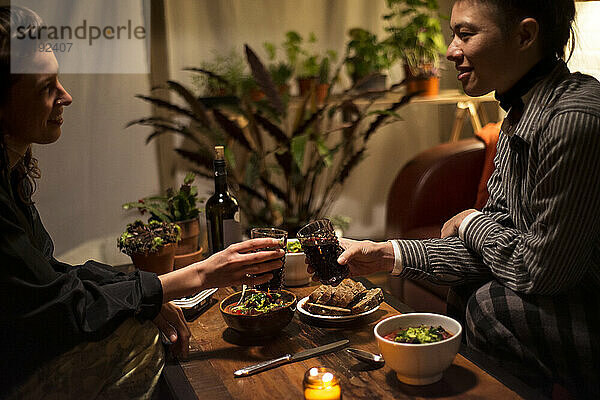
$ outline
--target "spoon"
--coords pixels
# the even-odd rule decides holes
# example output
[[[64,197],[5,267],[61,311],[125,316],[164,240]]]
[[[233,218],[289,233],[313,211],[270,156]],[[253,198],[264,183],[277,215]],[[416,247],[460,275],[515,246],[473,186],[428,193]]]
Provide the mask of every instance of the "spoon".
[[[242,287],[242,292],[239,300],[237,304],[238,305],[242,304],[242,303],[247,287],[248,286],[244,284]]]
[[[378,354],[374,354],[366,351],[353,348],[349,348],[345,351],[351,355],[355,358],[359,360],[375,366],[382,366],[385,362],[382,355]]]

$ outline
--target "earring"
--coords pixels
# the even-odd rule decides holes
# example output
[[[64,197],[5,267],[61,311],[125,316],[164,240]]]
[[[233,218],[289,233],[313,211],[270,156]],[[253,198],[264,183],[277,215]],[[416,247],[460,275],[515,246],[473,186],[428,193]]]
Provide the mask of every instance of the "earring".
[[[62,105],[62,100],[58,100],[55,102],[57,103],[55,104],[59,106]]]

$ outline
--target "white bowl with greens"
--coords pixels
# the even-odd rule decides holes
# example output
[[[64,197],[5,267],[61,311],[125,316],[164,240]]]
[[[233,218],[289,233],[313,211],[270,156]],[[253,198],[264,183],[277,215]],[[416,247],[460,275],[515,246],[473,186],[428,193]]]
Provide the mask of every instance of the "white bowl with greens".
[[[307,272],[307,265],[305,262],[305,255],[298,240],[299,239],[288,239],[285,260],[284,285],[290,287],[307,285],[310,281],[312,275]]]

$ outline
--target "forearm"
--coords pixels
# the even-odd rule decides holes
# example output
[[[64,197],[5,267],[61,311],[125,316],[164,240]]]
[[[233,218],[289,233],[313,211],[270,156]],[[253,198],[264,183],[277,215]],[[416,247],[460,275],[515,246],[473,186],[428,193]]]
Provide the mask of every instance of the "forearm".
[[[396,240],[400,249],[402,266],[400,276],[412,279],[425,279],[439,284],[456,285],[472,281],[477,281],[491,278],[490,270],[482,261],[481,257],[468,249],[464,245],[456,236],[442,239],[414,240]]]
[[[200,266],[204,261],[190,265],[184,268],[179,269],[169,273],[158,276],[162,286],[163,294],[163,303],[169,302],[169,301],[187,296],[189,296],[207,288],[204,284],[205,281],[200,272]]]

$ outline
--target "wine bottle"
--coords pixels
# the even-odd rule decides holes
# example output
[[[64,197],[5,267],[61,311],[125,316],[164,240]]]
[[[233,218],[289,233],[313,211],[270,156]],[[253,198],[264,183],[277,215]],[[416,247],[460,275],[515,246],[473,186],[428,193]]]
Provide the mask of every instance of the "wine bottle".
[[[215,253],[222,250],[231,244],[241,241],[241,232],[239,206],[237,200],[228,192],[226,165],[223,146],[215,146],[215,158],[213,162],[214,170],[215,192],[207,201],[205,205],[209,246],[211,254]]]

